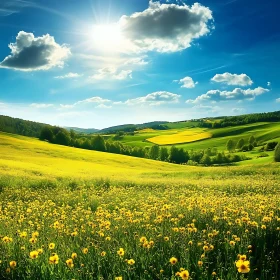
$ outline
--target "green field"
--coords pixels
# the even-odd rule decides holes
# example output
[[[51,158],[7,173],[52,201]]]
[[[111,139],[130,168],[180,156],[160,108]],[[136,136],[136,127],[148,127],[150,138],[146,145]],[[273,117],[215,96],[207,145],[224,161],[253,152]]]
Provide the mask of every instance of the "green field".
[[[44,280],[59,279],[124,279],[189,279],[198,280],[221,279],[229,280],[236,279],[276,279],[280,277],[279,269],[280,207],[279,198],[280,164],[272,162],[271,158],[260,159],[257,165],[249,161],[242,162],[243,166],[207,167],[194,167],[86,150],[51,144],[31,138],[0,132],[0,238],[0,279],[40,279]]]

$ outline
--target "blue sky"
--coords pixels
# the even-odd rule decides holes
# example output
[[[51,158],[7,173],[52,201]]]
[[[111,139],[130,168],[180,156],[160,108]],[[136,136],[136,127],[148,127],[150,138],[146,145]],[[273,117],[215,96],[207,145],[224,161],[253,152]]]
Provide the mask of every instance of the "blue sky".
[[[98,128],[127,123],[140,123],[158,120],[173,121],[204,117],[280,110],[280,30],[278,13],[280,6],[279,0],[202,0],[198,2],[174,0],[164,1],[132,0],[0,0],[0,114],[63,126],[72,126]]]

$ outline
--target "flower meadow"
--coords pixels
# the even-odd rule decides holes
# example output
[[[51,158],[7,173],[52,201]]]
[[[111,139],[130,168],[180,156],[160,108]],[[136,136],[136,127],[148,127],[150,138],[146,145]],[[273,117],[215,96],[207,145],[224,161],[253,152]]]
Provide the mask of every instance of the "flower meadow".
[[[0,212],[0,279],[7,279],[173,279],[280,279],[280,213],[278,177],[268,173],[266,177],[256,174],[244,177],[243,184],[240,180],[221,178],[217,181],[201,178],[192,184],[180,183],[138,184],[85,184],[81,182],[63,187],[33,188],[15,186],[2,189]]]

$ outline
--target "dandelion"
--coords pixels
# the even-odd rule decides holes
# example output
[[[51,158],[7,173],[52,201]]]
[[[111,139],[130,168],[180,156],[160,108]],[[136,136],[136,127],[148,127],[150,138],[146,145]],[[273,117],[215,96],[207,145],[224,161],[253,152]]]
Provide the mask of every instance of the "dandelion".
[[[136,262],[132,259],[130,259],[126,262],[130,265],[134,265],[135,263]]]
[[[30,258],[32,259],[36,259],[38,257],[39,253],[39,252],[35,250],[36,251],[31,251],[30,254]]]
[[[69,268],[73,268],[74,266],[73,259],[71,258],[66,260],[66,264]]]
[[[170,259],[170,263],[173,265],[175,265],[178,261],[178,259],[174,257],[171,257]]]
[[[17,265],[16,261],[10,261],[9,266],[10,264],[10,268],[15,269],[16,265]]]
[[[187,280],[189,279],[189,271],[187,270],[182,270],[184,271],[181,271],[179,276],[182,278],[180,279]]]
[[[248,273],[250,270],[250,262],[245,260],[246,261],[244,261],[240,259],[240,261],[239,259],[236,263],[236,267],[237,267],[239,273]]]

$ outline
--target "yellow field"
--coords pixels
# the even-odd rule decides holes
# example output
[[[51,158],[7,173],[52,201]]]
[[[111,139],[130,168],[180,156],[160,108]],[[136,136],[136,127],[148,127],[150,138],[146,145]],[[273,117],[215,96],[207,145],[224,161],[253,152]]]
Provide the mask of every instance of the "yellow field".
[[[172,134],[165,135],[161,135],[149,138],[146,140],[148,141],[158,145],[170,145],[184,143],[188,143],[210,138],[212,137],[211,133],[203,131],[202,129],[197,128],[195,129],[190,129]]]
[[[161,280],[180,279],[187,280],[280,279],[279,265],[280,259],[280,205],[279,198],[280,164],[272,164],[255,167],[250,166],[234,167],[216,167],[210,168],[181,166],[161,162],[53,145],[33,139],[0,133],[0,279],[27,280],[35,279],[46,280],[60,279],[93,280],[99,279],[118,280]]]
[[[154,132],[158,131],[151,128],[145,128],[147,129],[138,130],[138,133],[146,133]]]

